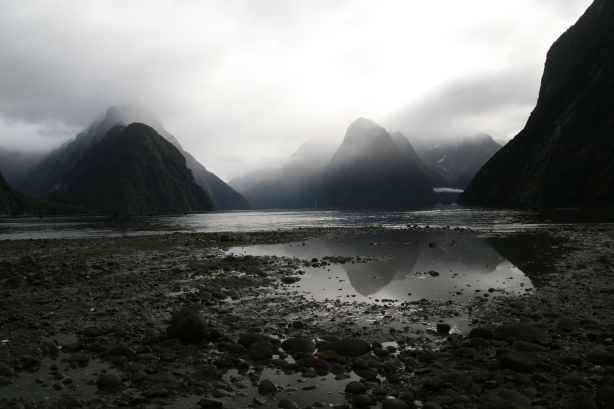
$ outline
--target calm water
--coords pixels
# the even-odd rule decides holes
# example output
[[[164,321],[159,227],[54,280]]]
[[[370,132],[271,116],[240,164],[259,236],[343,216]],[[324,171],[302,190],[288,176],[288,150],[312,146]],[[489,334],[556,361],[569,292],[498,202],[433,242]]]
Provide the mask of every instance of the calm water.
[[[303,243],[297,243],[230,248],[229,253],[259,256],[269,255],[294,257],[305,260],[320,259],[327,256],[371,257],[379,261],[336,264],[323,267],[306,267],[299,281],[290,288],[305,292],[318,301],[337,299],[364,302],[392,301],[401,302],[425,298],[467,300],[476,296],[492,298],[504,294],[522,294],[533,289],[533,285],[528,276],[498,253],[490,244],[487,237],[477,234],[460,234],[446,231],[424,232],[393,230],[388,232],[362,234],[355,236],[310,240]]]
[[[518,210],[496,210],[449,205],[404,211],[305,210],[295,211],[240,211],[203,213],[180,215],[167,215],[151,217],[134,217],[113,219],[107,216],[28,218],[0,218],[0,239],[22,239],[95,237],[117,235],[153,234],[178,231],[188,232],[248,231],[284,229],[301,227],[360,226],[373,226],[400,227],[405,225],[467,227],[480,230],[506,231],[527,228],[538,228],[548,223],[573,221],[581,218],[578,211],[569,209],[546,211]]]

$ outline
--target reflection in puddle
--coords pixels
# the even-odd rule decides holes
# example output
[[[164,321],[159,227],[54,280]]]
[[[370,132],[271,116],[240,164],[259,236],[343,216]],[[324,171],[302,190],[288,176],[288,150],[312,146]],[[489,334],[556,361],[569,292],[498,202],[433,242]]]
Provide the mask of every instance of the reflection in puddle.
[[[339,299],[367,302],[390,301],[403,302],[425,298],[444,300],[461,300],[476,297],[491,297],[503,294],[522,294],[534,288],[528,277],[493,249],[487,240],[477,235],[448,232],[425,233],[408,231],[392,231],[383,233],[367,234],[349,237],[310,240],[303,245],[299,243],[231,248],[229,253],[259,256],[263,255],[294,257],[309,261],[316,257],[320,262],[326,256],[361,257],[372,257],[380,260],[373,262],[351,261],[346,263],[304,268],[305,273],[297,283],[289,288],[306,292],[316,300]]]

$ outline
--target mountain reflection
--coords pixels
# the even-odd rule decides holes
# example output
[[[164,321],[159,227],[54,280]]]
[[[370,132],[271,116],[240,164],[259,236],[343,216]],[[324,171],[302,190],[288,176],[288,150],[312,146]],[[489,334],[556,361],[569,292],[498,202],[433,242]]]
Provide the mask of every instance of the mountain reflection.
[[[370,257],[377,261],[362,262],[358,261],[331,265],[325,268],[309,267],[299,284],[301,289],[318,299],[349,297],[357,301],[380,299],[408,300],[425,298],[448,299],[495,296],[505,292],[521,293],[533,287],[529,278],[497,252],[487,240],[474,234],[459,234],[452,231],[421,232],[401,230],[344,237],[312,240],[303,245],[292,244],[249,247],[236,251],[245,254],[287,256],[310,260],[327,256],[360,257]]]

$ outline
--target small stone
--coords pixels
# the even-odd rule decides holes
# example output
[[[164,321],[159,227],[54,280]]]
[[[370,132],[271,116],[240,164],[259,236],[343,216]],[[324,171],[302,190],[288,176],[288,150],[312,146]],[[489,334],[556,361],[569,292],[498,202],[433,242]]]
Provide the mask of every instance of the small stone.
[[[449,324],[445,323],[438,323],[436,329],[438,333],[446,334],[450,332],[451,328],[451,327]]]
[[[286,398],[281,398],[278,403],[278,407],[285,409],[297,409],[298,407],[296,403],[291,400]]]
[[[12,383],[13,382],[11,378],[2,375],[1,377],[0,375],[0,385],[8,385]]]
[[[385,399],[382,403],[382,409],[408,409],[411,407],[407,403],[401,400],[397,399]]]
[[[198,403],[201,407],[206,408],[222,408],[223,406],[223,401],[216,399],[206,398],[202,398]]]

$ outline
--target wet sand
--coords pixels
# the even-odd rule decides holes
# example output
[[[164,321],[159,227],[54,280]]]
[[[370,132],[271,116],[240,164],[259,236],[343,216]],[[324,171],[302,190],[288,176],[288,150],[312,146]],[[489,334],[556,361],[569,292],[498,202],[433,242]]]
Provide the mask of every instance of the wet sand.
[[[312,258],[240,254],[241,247],[289,243],[297,247],[310,240],[338,240],[373,235],[385,238],[398,233],[371,229],[303,229],[269,232],[147,235],[101,239],[0,241],[0,281],[2,285],[0,324],[0,407],[229,407],[312,407],[455,408],[517,408],[609,407],[614,400],[614,253],[614,228],[611,224],[557,225],[533,231],[513,232],[484,238],[496,252],[526,274],[532,283],[531,291],[479,291],[474,297],[362,299],[358,302],[347,290],[340,296],[315,297],[302,291],[301,282],[318,271],[364,272],[385,262],[374,254],[338,253]],[[407,232],[440,250],[452,234],[459,243],[477,237],[473,231],[417,228]],[[183,307],[196,304],[198,313],[178,313]]]

